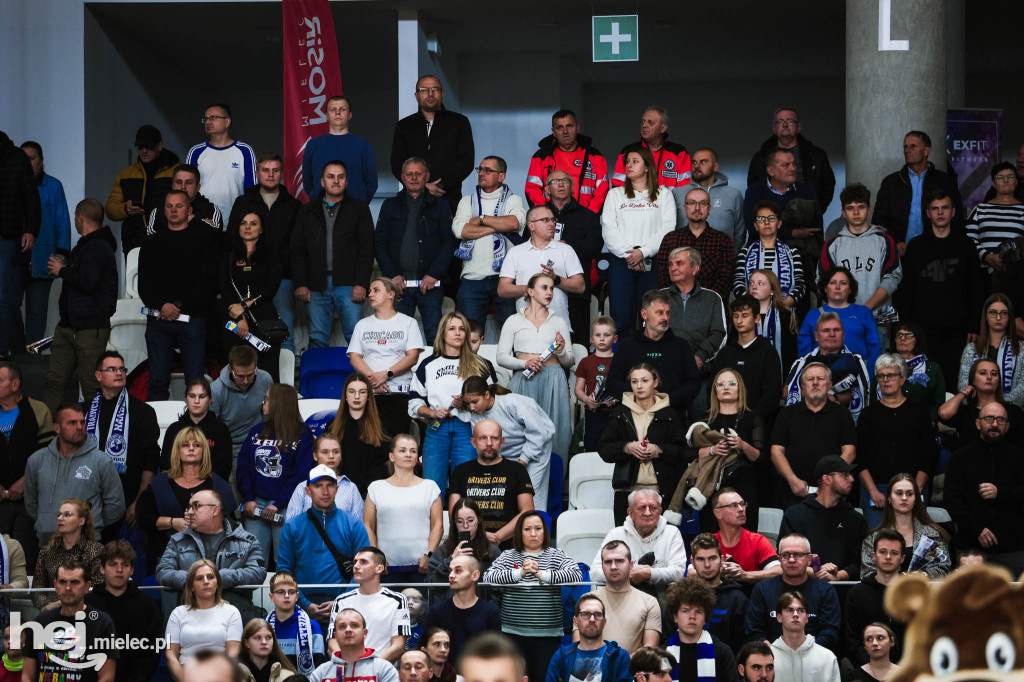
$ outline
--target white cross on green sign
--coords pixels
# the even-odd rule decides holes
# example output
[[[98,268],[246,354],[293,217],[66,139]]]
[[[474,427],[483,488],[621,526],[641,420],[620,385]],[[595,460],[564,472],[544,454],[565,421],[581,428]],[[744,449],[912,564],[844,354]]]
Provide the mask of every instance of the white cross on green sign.
[[[607,16],[592,16],[593,62],[638,61],[638,15],[605,15]]]

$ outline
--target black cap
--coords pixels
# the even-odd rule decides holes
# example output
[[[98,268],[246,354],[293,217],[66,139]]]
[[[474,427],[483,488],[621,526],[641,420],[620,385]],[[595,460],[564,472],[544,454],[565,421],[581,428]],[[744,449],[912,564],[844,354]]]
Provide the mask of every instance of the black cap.
[[[820,481],[821,477],[828,474],[835,473],[852,472],[856,466],[847,462],[839,456],[835,455],[830,455],[820,459],[815,466],[814,473],[814,478],[815,482]]]
[[[153,126],[148,124],[140,127],[136,133],[135,142],[135,147],[140,148],[145,148],[154,149],[162,140],[162,136],[159,130]]]

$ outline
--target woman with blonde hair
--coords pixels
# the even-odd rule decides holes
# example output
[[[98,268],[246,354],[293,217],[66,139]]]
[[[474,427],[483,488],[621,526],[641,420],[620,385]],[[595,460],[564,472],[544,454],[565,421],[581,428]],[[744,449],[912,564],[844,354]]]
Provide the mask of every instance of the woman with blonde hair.
[[[748,285],[749,293],[758,301],[760,318],[757,331],[758,335],[766,338],[772,343],[780,357],[783,368],[789,368],[797,356],[797,323],[795,317],[783,302],[783,293],[775,273],[767,269],[757,269],[750,274]]]
[[[241,616],[237,608],[222,598],[222,579],[216,566],[210,559],[201,559],[192,564],[188,572],[182,594],[182,605],[176,607],[169,617],[166,629],[166,654],[168,670],[176,682],[182,682],[183,668],[197,652],[204,650],[222,651],[231,657],[239,657],[243,630]]]
[[[413,376],[408,412],[410,417],[425,420],[422,454],[423,475],[436,483],[442,494],[447,489],[449,473],[458,465],[476,458],[476,452],[470,442],[472,431],[469,421],[469,411],[463,408],[461,393],[463,382],[470,377],[479,376],[496,383],[497,378],[490,363],[472,351],[468,342],[469,326],[467,318],[459,312],[452,312],[442,318],[433,346],[433,355],[420,364]]]
[[[369,379],[385,430],[391,434],[409,431],[410,422],[408,412],[409,391],[412,380],[412,369],[417,363],[424,345],[418,322],[411,316],[398,312],[396,307],[403,294],[389,277],[377,277],[370,282],[367,298],[375,313],[356,323],[347,351],[352,367]]]
[[[94,518],[89,503],[76,497],[63,500],[57,511],[57,532],[51,536],[48,543],[40,551],[37,558],[32,588],[47,588],[55,586],[57,567],[63,562],[71,560],[79,562],[86,567],[86,575],[95,585],[104,583],[99,560],[103,545],[94,539],[96,535]],[[58,603],[53,592],[34,592],[32,598],[36,607],[42,609]]]
[[[246,624],[242,634],[241,651],[238,656],[238,662],[244,682],[282,682],[298,671],[282,651],[278,643],[275,631],[263,618],[253,618]]]
[[[212,454],[208,438],[198,426],[192,425],[181,428],[176,434],[170,447],[170,465],[168,470],[159,472],[139,497],[136,506],[136,516],[138,525],[144,536],[146,550],[147,576],[152,574],[172,534],[185,530],[188,526],[184,519],[185,511],[193,494],[201,490],[212,490],[221,495],[227,509],[233,510],[237,507],[232,487],[228,482],[212,471]]]

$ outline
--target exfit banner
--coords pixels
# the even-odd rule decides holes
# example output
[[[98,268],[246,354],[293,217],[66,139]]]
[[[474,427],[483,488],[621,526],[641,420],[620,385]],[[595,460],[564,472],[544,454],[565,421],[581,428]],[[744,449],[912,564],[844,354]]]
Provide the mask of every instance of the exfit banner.
[[[306,199],[302,186],[302,157],[305,146],[311,138],[329,132],[326,105],[328,97],[343,94],[339,58],[333,21],[328,0],[283,0],[284,114],[284,170],[282,181],[295,198]]]
[[[986,109],[956,109],[947,111],[947,131],[946,152],[951,170],[958,179],[958,183],[965,210],[969,211],[983,200],[984,196],[991,186],[990,170],[999,160],[1001,140],[1001,122],[1002,110]]]

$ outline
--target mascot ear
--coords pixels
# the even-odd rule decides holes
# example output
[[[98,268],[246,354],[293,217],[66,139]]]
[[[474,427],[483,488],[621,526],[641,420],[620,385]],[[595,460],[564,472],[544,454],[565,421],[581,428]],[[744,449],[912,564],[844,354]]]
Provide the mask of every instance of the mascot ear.
[[[914,616],[922,610],[927,602],[931,592],[931,588],[927,577],[919,573],[898,575],[885,591],[884,600],[885,609],[893,618],[907,624]]]

